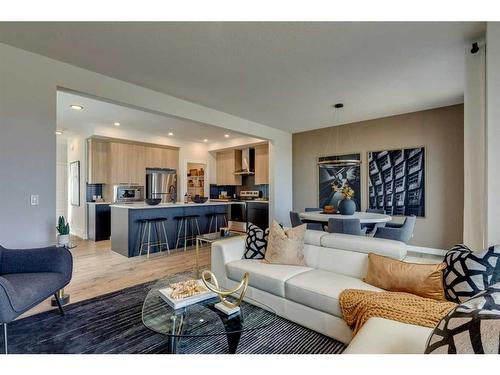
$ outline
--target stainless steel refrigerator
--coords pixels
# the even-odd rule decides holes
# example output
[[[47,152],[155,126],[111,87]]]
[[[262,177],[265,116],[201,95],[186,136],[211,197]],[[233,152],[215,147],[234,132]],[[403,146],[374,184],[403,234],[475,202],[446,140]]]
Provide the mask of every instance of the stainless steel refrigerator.
[[[177,177],[175,169],[159,168],[146,168],[146,198],[161,198],[163,203],[175,202],[177,197],[176,195],[177,187]]]

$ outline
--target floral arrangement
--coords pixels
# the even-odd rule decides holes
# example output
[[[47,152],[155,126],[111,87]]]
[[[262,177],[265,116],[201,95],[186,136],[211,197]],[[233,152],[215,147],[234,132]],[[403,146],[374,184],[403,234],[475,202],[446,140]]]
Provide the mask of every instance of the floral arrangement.
[[[339,192],[343,195],[344,199],[352,199],[354,195],[354,190],[347,184],[342,185],[344,186],[339,186],[334,183],[336,182],[332,183],[332,190],[336,191],[334,192]]]
[[[354,190],[348,185],[346,185],[342,188],[341,192],[344,197],[344,199],[351,199],[354,195]]]

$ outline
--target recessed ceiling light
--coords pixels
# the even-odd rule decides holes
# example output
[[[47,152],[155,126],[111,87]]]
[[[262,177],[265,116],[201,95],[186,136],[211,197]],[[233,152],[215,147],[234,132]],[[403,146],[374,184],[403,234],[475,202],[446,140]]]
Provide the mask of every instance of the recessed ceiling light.
[[[203,142],[208,142],[208,139],[203,139]]]
[[[224,136],[225,138],[229,138],[230,137],[229,134],[225,134]]]
[[[119,127],[120,125],[120,123],[118,122],[114,122],[114,126]]]
[[[173,136],[174,135],[173,132],[169,132],[168,134],[169,136]]]
[[[61,130],[56,130],[55,133],[57,135],[62,135],[63,133],[63,131]]]
[[[71,108],[75,110],[83,110],[84,107],[80,105],[72,104],[74,105],[70,105],[70,109]]]

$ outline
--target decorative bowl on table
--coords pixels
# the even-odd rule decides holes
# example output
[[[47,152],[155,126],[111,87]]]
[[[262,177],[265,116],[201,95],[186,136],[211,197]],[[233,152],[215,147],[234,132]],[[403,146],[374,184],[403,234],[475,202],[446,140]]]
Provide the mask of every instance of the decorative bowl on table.
[[[204,197],[197,195],[193,198],[193,202],[196,203],[205,203],[208,199],[208,197]]]
[[[145,203],[149,205],[157,205],[163,200],[160,198],[147,198],[146,200],[145,198]]]
[[[334,206],[332,205],[325,205],[322,212],[324,214],[335,214],[336,212],[336,210]]]

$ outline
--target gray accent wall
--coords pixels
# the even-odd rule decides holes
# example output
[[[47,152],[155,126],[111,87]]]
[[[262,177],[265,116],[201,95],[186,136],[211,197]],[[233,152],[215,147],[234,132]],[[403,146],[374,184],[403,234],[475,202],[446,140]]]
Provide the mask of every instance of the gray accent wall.
[[[445,249],[462,241],[463,234],[464,182],[464,128],[463,105],[457,105],[349,124],[293,134],[293,198],[295,210],[301,210],[307,207],[318,207],[318,185],[317,160],[318,156],[352,153],[361,153],[361,207],[364,211],[368,206],[368,179],[367,152],[417,147],[425,147],[426,197],[425,217],[417,218],[414,238],[410,241],[412,245]],[[400,216],[396,221],[402,221]]]

